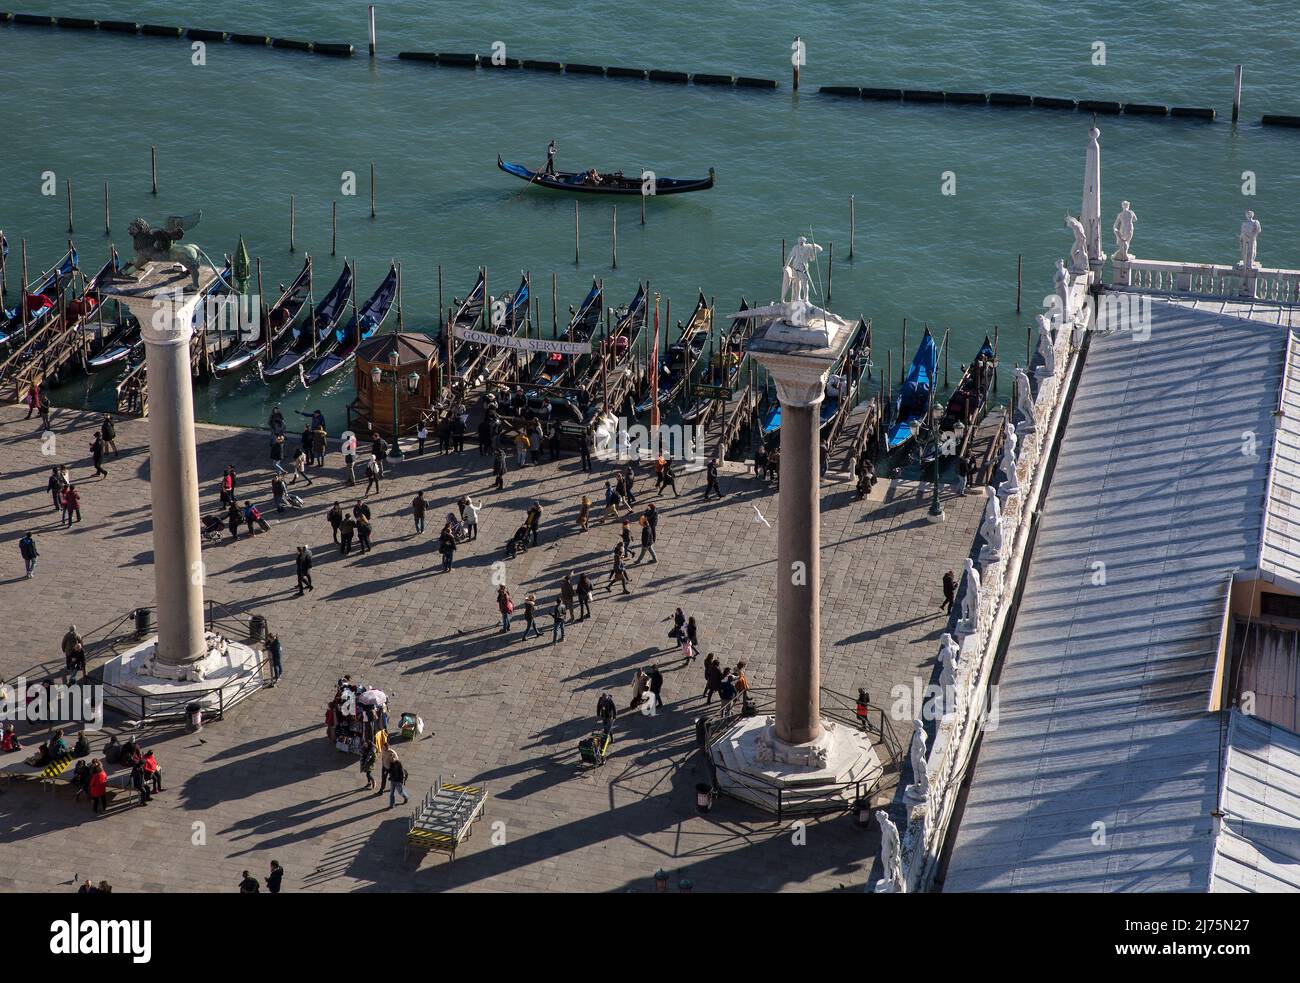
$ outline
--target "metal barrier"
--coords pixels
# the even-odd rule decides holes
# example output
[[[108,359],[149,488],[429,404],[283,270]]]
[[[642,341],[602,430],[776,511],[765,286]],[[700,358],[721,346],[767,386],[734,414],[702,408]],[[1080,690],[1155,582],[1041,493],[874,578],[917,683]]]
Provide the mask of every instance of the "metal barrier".
[[[718,772],[725,774],[731,783],[760,797],[775,800],[778,821],[786,812],[814,802],[821,804],[837,797],[843,799],[845,809],[879,789],[881,779],[818,786],[815,791],[804,792],[764,781],[753,774],[742,774],[717,763],[709,752],[710,747],[725,736],[744,715],[746,702],[753,707],[756,715],[771,712],[775,704],[775,688],[751,688],[747,694],[741,693],[732,699],[718,705],[717,709],[707,708],[697,720],[697,726],[703,725],[701,749],[709,766],[715,791],[719,788]],[[888,762],[882,761],[885,773],[895,769],[902,756],[902,749],[883,707],[867,703],[866,732],[878,737],[888,756]],[[863,719],[856,714],[857,700],[821,687],[822,717],[852,728],[861,727]],[[851,790],[851,798],[844,795]]]

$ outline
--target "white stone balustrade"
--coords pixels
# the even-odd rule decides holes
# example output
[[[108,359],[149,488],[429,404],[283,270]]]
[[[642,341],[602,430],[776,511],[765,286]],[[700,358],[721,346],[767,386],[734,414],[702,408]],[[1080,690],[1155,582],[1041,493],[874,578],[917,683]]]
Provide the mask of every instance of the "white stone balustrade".
[[[1249,298],[1291,304],[1300,303],[1300,270],[1261,268],[1244,269],[1240,266],[1216,264],[1202,264],[1133,259],[1128,261],[1112,260],[1112,285],[1154,292]]]

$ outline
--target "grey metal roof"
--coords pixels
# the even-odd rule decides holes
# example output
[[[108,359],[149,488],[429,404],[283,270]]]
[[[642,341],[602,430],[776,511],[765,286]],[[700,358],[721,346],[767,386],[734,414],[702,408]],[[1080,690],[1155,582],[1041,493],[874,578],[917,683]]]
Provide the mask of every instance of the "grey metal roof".
[[[1276,406],[1275,433],[1269,477],[1269,485],[1259,564],[1262,577],[1300,593],[1300,341],[1292,329],[1285,357],[1286,369]],[[1193,309],[1293,328],[1300,328],[1300,309],[1275,303],[1249,300],[1177,298],[1173,302]]]
[[[1300,892],[1300,736],[1256,718],[1233,711],[1225,769],[1223,804],[1224,818],[1221,834],[1217,840],[1212,887],[1214,892]]]
[[[1220,745],[1219,717],[1206,711],[1230,575],[1257,565],[1271,432],[1287,332],[1229,314],[1153,298],[1151,333],[1145,342],[1127,332],[1093,336],[1050,488],[998,690],[998,724],[983,739],[944,885],[945,890],[1204,891],[1209,887]],[[1258,435],[1254,457],[1242,453],[1245,432]],[[1105,586],[1094,585],[1097,561],[1105,564]]]

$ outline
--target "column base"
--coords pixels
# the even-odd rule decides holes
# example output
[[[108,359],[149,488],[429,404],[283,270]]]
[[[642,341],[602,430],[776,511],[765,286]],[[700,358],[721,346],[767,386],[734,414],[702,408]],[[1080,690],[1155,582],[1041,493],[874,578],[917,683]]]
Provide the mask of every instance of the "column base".
[[[183,716],[189,703],[197,703],[205,710],[225,710],[265,686],[260,669],[261,654],[252,647],[207,633],[210,648],[207,655],[193,663],[178,666],[156,661],[157,636],[125,650],[102,665],[94,674],[105,686],[104,702],[107,707],[134,719]]]
[[[841,809],[852,804],[860,791],[865,795],[884,773],[871,737],[861,730],[823,718],[821,735],[815,741],[792,745],[776,737],[771,716],[758,716],[739,719],[733,727],[710,745],[709,754],[715,766],[719,790],[771,812],[810,813]]]

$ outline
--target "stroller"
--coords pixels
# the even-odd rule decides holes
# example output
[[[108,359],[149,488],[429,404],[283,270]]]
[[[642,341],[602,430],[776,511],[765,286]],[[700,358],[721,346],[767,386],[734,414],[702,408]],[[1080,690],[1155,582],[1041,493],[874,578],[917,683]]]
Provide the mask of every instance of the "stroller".
[[[513,559],[518,553],[525,553],[528,548],[529,531],[526,525],[521,525],[508,541],[505,546],[507,559]]]
[[[204,540],[210,544],[220,543],[226,528],[224,518],[217,516],[202,516],[201,521],[201,534]]]
[[[455,512],[447,512],[445,521],[450,527],[456,542],[463,543],[468,541],[468,529],[466,524],[459,520]]]
[[[403,740],[410,741],[415,739],[422,733],[424,725],[423,721],[417,714],[406,712],[401,714],[399,721],[400,732]]]
[[[578,745],[579,754],[582,763],[598,767],[606,762],[612,742],[612,735],[602,728],[594,732],[591,736],[580,741]]]

